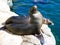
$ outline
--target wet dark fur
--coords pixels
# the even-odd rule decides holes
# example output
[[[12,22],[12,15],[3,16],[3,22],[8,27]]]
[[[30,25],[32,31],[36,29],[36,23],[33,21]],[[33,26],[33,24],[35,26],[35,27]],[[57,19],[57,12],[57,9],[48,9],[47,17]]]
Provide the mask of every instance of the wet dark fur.
[[[8,29],[5,31],[7,31],[13,34],[20,35],[29,35],[40,34],[38,32],[38,28],[36,24],[33,24],[29,23],[28,19],[29,21],[29,17],[24,17],[16,16],[12,16],[14,17],[10,17],[6,22],[5,25],[5,29]]]

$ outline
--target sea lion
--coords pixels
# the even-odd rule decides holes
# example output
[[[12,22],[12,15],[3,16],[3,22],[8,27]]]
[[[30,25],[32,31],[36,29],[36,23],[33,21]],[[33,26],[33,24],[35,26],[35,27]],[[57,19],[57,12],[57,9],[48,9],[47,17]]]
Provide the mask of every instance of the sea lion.
[[[10,17],[5,23],[5,27],[7,30],[6,31],[13,33],[11,34],[22,35],[29,35],[40,34],[40,29],[42,25],[43,21],[42,22],[43,18],[41,14],[37,9],[37,6],[33,6],[30,10],[30,15],[29,13],[30,17],[28,18],[24,17],[14,16]]]

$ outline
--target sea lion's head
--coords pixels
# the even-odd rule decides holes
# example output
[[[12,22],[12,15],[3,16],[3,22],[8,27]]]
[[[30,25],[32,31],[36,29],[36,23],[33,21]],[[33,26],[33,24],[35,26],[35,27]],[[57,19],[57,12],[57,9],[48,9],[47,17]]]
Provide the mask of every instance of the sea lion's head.
[[[35,4],[30,10],[30,14],[36,13],[37,9],[37,6]]]

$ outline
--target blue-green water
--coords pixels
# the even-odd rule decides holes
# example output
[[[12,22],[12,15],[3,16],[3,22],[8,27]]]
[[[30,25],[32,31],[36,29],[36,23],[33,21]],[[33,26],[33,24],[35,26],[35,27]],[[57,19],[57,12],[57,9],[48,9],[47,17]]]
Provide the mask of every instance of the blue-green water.
[[[39,3],[35,2],[37,3],[32,2],[35,0],[13,0],[13,5],[14,3],[13,10],[14,11],[18,14],[21,15],[28,15],[30,13],[28,12],[30,8],[34,5],[37,5],[38,6],[38,10],[41,12],[44,17],[48,18],[53,21],[55,25],[54,26],[50,26],[55,37],[57,42],[57,45],[60,45],[60,0],[40,0],[43,2],[47,2],[45,3],[37,2]]]

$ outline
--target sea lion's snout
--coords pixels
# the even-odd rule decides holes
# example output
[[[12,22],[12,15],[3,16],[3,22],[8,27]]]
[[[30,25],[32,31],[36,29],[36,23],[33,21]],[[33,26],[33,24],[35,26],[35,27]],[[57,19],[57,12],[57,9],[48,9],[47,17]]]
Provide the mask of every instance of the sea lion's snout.
[[[37,6],[35,4],[33,7],[34,12],[38,11],[37,10]]]
[[[36,13],[37,9],[37,6],[35,4],[30,10],[30,14],[32,14]]]
[[[32,6],[36,9],[37,9],[37,6],[36,5]]]

